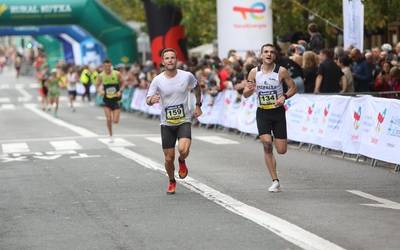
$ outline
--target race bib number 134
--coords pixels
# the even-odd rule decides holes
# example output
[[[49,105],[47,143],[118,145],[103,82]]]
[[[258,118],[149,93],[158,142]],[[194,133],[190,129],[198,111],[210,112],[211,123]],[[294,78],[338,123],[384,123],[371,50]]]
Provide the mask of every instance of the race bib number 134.
[[[275,108],[277,97],[277,91],[266,91],[262,92],[259,92],[259,102],[260,106],[259,107],[263,109],[271,109]]]

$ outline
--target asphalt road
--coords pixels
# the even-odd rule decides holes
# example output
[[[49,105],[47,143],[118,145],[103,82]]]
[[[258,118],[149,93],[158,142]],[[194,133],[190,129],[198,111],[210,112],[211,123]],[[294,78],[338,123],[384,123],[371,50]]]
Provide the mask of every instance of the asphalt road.
[[[192,148],[188,159],[189,177],[183,181],[179,180],[176,195],[166,195],[167,179],[163,170],[163,157],[160,143],[159,121],[136,113],[123,113],[120,124],[115,128],[116,140],[111,144],[107,142],[106,127],[102,108],[79,100],[76,113],[69,110],[65,97],[61,101],[59,118],[54,118],[51,112],[44,112],[39,109],[37,86],[33,78],[23,77],[17,80],[10,72],[4,72],[0,78],[0,250],[33,249],[223,249],[399,249],[400,239],[396,236],[400,229],[400,176],[387,168],[373,168],[368,165],[328,155],[320,155],[317,151],[311,152],[291,146],[286,155],[277,156],[278,166],[283,192],[271,194],[267,190],[271,181],[264,165],[261,144],[252,137],[243,137],[231,132],[194,127]]]

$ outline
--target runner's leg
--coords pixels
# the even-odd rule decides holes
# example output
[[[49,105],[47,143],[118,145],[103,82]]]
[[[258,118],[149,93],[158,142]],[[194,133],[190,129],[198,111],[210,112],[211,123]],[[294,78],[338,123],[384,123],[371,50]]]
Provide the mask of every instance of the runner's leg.
[[[264,156],[265,162],[267,166],[269,172],[273,180],[278,179],[276,168],[276,162],[275,158],[273,154],[273,149],[272,136],[268,134],[262,134],[264,135],[260,135],[260,141],[262,142],[264,150]]]
[[[110,136],[112,136],[112,112],[110,108],[106,106],[104,106],[104,110],[106,118],[107,128]]]

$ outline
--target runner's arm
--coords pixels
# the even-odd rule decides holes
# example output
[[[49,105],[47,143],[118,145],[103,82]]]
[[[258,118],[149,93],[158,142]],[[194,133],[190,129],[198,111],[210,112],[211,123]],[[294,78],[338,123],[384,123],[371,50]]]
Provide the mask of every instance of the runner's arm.
[[[154,78],[150,85],[148,91],[147,95],[146,100],[147,105],[151,106],[155,103],[159,101],[160,97],[161,96],[157,95],[157,85],[155,81],[154,82]]]
[[[246,98],[250,96],[254,93],[256,87],[255,78],[256,72],[256,68],[253,68],[250,72],[248,76],[247,82],[243,91],[243,96]]]
[[[119,92],[122,93],[122,92],[126,86],[125,85],[125,81],[123,77],[122,77],[120,73],[118,73],[118,77],[120,85],[120,88]]]
[[[101,96],[103,93],[103,88],[102,77],[98,76],[96,81],[97,85],[96,83],[97,87],[96,88],[97,94],[98,92]]]
[[[196,99],[196,104],[197,106],[201,106],[201,90],[200,85],[198,82],[193,90],[194,90],[194,92]]]

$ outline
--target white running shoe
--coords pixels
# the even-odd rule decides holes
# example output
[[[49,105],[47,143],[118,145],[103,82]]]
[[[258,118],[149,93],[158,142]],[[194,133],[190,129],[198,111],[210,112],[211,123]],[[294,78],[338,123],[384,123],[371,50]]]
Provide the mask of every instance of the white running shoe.
[[[279,192],[281,191],[280,186],[280,184],[278,180],[274,180],[268,190],[270,192]]]

